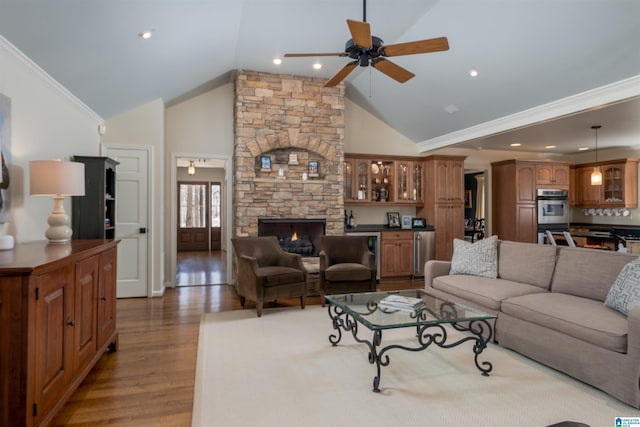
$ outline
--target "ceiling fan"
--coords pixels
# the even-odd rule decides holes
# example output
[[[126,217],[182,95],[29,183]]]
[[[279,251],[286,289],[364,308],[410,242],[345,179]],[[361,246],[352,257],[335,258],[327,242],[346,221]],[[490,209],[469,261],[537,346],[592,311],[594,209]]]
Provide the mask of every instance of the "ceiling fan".
[[[345,52],[333,53],[293,53],[285,54],[284,57],[347,56],[355,60],[347,64],[325,83],[323,87],[332,87],[337,85],[353,71],[357,65],[365,67],[369,65],[400,83],[404,83],[416,75],[385,58],[389,57],[445,51],[449,49],[447,37],[442,37],[424,40],[388,45],[384,45],[382,39],[371,35],[370,25],[366,21],[366,0],[363,0],[363,22],[347,19],[347,24],[352,37],[345,43]]]

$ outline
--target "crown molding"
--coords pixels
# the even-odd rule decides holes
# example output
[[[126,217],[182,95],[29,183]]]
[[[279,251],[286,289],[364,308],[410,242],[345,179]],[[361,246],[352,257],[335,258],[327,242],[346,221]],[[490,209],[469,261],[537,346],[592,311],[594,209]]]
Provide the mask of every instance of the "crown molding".
[[[640,96],[640,74],[630,78],[545,104],[517,113],[451,133],[423,141],[417,144],[419,152],[425,152],[449,146],[455,144],[487,136],[502,133],[533,124],[555,119],[611,104],[624,100]]]
[[[0,48],[12,55],[18,60],[62,95],[85,112],[95,120],[101,124],[105,120],[101,117],[67,89],[45,71],[17,48],[17,47],[0,35]]]

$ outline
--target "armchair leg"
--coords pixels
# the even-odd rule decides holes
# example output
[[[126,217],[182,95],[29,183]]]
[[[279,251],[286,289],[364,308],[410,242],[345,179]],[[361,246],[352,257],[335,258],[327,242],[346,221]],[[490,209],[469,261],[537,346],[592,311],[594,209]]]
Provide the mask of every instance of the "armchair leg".
[[[240,296],[240,303],[242,308],[246,307],[245,306],[246,298],[242,296]]]
[[[325,307],[326,302],[325,295],[323,294],[320,295],[321,299],[321,306],[324,307]]]
[[[257,317],[261,317],[262,316],[263,308],[263,302],[261,301],[256,303],[256,307]]]
[[[304,296],[300,296],[301,309],[304,309],[306,305],[306,295],[302,295]]]

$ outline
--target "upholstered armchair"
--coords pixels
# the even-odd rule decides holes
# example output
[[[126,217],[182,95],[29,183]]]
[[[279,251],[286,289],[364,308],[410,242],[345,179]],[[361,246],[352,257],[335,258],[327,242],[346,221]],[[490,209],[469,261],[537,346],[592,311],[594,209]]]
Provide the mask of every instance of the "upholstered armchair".
[[[365,292],[372,292],[376,290],[376,267],[374,254],[369,250],[366,236],[322,236],[321,241],[320,262],[319,275],[321,299],[323,307],[325,303],[325,295],[330,294]]]
[[[243,308],[247,299],[255,301],[256,305],[257,316],[261,318],[264,301],[274,301],[280,298],[289,298],[300,297],[301,308],[305,309],[307,286],[307,272],[302,263],[300,255],[288,253],[281,249],[275,236],[266,236],[262,237],[252,237],[232,238],[236,269],[236,281],[235,286],[240,298],[241,304]]]

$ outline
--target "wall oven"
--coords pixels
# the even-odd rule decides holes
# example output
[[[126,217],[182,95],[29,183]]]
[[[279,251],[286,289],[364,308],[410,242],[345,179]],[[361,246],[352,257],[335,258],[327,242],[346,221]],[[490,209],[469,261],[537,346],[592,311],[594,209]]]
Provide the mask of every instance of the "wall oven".
[[[569,220],[569,202],[568,191],[563,189],[537,189],[537,216],[538,228],[554,228],[549,226],[568,226]]]

